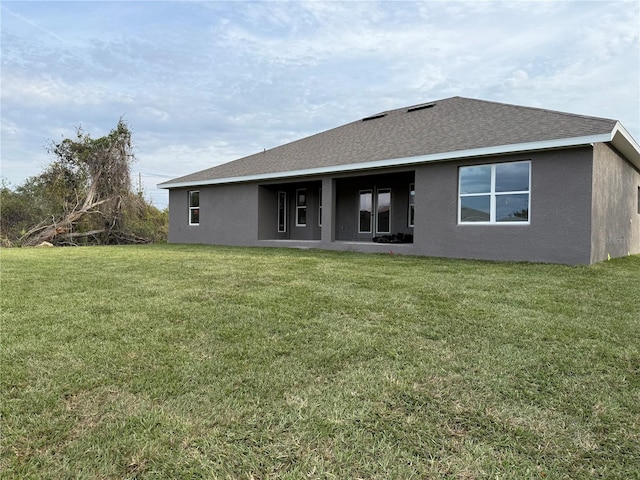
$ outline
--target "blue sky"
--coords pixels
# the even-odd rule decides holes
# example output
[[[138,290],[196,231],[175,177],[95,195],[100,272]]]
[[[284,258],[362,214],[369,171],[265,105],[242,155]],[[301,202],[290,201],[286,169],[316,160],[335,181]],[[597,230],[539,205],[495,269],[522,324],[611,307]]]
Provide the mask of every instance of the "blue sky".
[[[1,177],[14,186],[41,171],[52,159],[45,151],[48,141],[73,136],[78,125],[95,138],[106,134],[122,116],[132,129],[137,160],[132,169],[133,177],[141,176],[146,195],[159,208],[167,206],[168,193],[155,187],[157,183],[248,155],[382,111],[457,95],[617,119],[640,141],[640,1],[477,1],[467,2],[433,1],[228,2],[146,1],[20,1],[1,2]]]

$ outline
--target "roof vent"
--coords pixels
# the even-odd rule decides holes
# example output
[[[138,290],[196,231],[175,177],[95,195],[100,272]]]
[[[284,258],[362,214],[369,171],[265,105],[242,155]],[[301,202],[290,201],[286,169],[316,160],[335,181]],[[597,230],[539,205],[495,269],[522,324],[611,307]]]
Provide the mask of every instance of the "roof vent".
[[[407,109],[407,112],[411,112],[426,109],[431,108],[435,106],[437,104],[434,102],[430,103],[424,104],[414,106]]]
[[[363,118],[362,121],[367,121],[377,119],[386,116],[386,113],[380,113],[378,114]]]

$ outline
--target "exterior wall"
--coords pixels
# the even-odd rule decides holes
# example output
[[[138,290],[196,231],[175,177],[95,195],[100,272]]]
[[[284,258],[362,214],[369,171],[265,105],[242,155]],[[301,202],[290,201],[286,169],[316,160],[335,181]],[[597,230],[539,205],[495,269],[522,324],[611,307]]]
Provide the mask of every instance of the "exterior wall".
[[[193,243],[231,245],[254,245],[257,238],[258,212],[256,208],[258,201],[258,189],[257,184],[242,184],[206,186],[195,188],[170,190],[169,199],[169,230],[168,241],[174,243]],[[200,190],[200,225],[189,226],[188,194],[189,190]]]
[[[606,259],[610,256],[616,257],[640,253],[640,172],[629,162],[624,159],[612,148],[605,144],[595,144],[594,149],[592,218],[592,230],[591,234],[592,246],[591,262],[595,263]]]
[[[322,211],[322,218],[321,239],[323,244],[328,246],[332,245],[335,240],[335,218],[336,190],[336,183],[335,179],[329,176],[325,176],[321,178],[322,194],[322,203],[324,207]]]
[[[358,233],[359,211],[359,194],[361,190],[371,190],[375,197],[376,189],[391,188],[391,195],[390,234],[404,233],[413,234],[413,228],[408,226],[408,210],[409,184],[414,182],[414,175],[413,170],[409,172],[389,173],[374,175],[344,177],[336,179],[336,221],[335,225],[336,235],[336,240],[345,241],[370,241],[375,236],[386,235],[375,233]]]
[[[248,183],[200,187],[200,226],[188,226],[188,189],[170,190],[170,242],[258,246],[286,246],[383,253],[391,250],[395,253],[460,258],[586,264],[605,259],[608,253],[614,256],[640,252],[640,215],[638,211],[640,173],[608,146],[596,144],[595,148],[587,147],[417,165],[409,170],[397,168],[360,175],[346,173],[267,183]],[[458,171],[460,166],[531,160],[530,224],[458,225]],[[414,233],[414,244],[378,244],[357,235],[358,203],[359,189],[392,187],[392,233]],[[299,230],[291,226],[295,219],[295,192],[296,188],[306,188],[309,196],[307,229]],[[288,233],[277,233],[277,191],[287,190],[290,204]],[[415,183],[415,228],[407,228],[408,183]],[[318,228],[318,194],[321,187],[323,200],[323,226]]]
[[[278,206],[278,190],[260,186],[258,190],[258,239],[287,239],[290,232],[278,232],[277,224],[278,218],[278,214],[277,210]]]
[[[319,224],[319,198],[322,181],[296,181],[298,182],[271,184],[259,184],[258,207],[259,211],[258,222],[259,240],[321,240],[321,228]],[[278,232],[278,223],[277,210],[278,192],[283,192],[287,193],[288,211],[286,232]],[[296,192],[303,188],[306,192],[307,206],[305,226],[296,225]]]
[[[580,148],[441,163],[421,166],[416,170],[416,211],[414,241],[416,253],[421,255],[496,260],[528,261],[577,264],[590,262],[591,182],[592,148]],[[530,224],[489,225],[457,224],[458,197],[458,167],[479,164],[531,160]]]

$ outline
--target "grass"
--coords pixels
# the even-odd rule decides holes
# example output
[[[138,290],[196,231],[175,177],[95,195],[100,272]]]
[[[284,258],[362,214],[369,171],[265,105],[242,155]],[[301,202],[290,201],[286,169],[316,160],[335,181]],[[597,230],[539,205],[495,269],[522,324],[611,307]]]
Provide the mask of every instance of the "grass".
[[[219,478],[223,479],[312,478],[450,478],[455,479],[640,478],[640,255],[586,267],[486,262],[295,250],[162,245],[156,246],[2,250],[0,405],[2,434],[0,478],[13,479]]]

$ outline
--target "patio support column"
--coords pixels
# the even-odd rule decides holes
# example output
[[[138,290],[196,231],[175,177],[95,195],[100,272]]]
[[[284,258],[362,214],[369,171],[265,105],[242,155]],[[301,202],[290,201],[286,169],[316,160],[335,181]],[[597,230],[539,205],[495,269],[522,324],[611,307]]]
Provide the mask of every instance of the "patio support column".
[[[322,220],[321,239],[322,243],[331,243],[335,241],[335,203],[336,195],[335,180],[329,176],[322,179]]]

